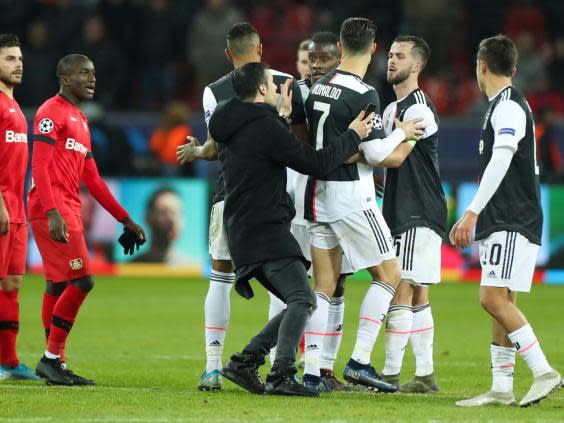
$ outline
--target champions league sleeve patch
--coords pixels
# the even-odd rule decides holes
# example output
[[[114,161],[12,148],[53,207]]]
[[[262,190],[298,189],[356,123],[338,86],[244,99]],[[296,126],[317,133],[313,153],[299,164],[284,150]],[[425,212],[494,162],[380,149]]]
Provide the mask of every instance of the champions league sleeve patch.
[[[511,128],[502,128],[498,131],[498,135],[502,135],[507,134],[514,136],[516,132],[515,129]]]
[[[38,129],[40,133],[46,134],[50,133],[53,129],[54,125],[52,120],[48,118],[42,118],[38,125]]]
[[[379,130],[381,130],[383,127],[382,117],[380,115],[376,114],[375,114],[372,120],[374,129]]]

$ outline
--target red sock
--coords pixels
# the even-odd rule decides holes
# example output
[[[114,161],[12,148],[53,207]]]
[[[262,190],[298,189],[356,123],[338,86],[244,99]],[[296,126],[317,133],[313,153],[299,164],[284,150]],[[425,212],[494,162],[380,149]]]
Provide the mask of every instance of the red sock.
[[[302,337],[299,345],[300,351],[303,354],[305,351],[305,338],[303,335]]]
[[[59,300],[60,296],[44,293],[43,297],[42,310],[42,320],[45,331],[46,343],[48,340],[51,328],[51,324],[53,316],[53,311],[58,300]],[[64,344],[61,349],[61,356],[60,360],[64,362]]]
[[[19,364],[16,351],[16,340],[19,328],[19,313],[18,290],[12,291],[0,291],[0,363],[2,366],[17,367]]]
[[[54,308],[50,332],[47,344],[47,351],[56,355],[60,355],[64,348],[65,343],[71,329],[81,306],[88,293],[72,285],[70,283],[59,298]]]

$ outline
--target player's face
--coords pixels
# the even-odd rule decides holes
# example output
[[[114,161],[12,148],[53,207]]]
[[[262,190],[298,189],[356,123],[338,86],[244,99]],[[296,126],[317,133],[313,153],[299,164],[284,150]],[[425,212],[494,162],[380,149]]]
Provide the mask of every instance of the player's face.
[[[310,76],[310,69],[308,65],[308,52],[303,50],[299,50],[298,52],[298,56],[296,64],[298,73],[299,73],[300,77],[300,79],[304,79]]]
[[[412,72],[415,60],[411,52],[412,47],[411,43],[399,42],[401,43],[395,42],[392,45],[388,54],[388,59],[387,80],[390,84],[396,85],[401,83],[408,79]]]
[[[23,56],[20,47],[6,47],[1,49],[0,50],[0,81],[7,86],[21,85],[23,73]]]
[[[89,60],[84,60],[77,65],[73,73],[68,76],[68,87],[76,97],[83,101],[92,99],[94,95],[96,81],[94,64]]]
[[[332,44],[316,44],[312,42],[309,47],[308,54],[308,60],[312,82],[316,82],[328,72],[336,68],[339,64],[339,59],[337,46]]]
[[[264,102],[272,106],[276,107],[277,103],[277,88],[273,80],[272,72],[269,70],[267,70],[267,85],[266,92],[264,96]]]

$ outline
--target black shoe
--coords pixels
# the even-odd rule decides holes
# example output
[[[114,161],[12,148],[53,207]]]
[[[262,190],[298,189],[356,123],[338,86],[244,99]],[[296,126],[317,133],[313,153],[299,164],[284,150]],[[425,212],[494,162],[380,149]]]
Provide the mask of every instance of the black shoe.
[[[59,359],[50,359],[44,356],[43,356],[38,363],[36,367],[36,373],[41,377],[45,379],[47,384],[52,385],[62,385],[71,386],[74,384],[72,379],[68,375],[62,364]]]
[[[265,362],[264,357],[241,353],[235,353],[230,359],[226,366],[221,370],[221,374],[225,377],[246,390],[252,393],[260,395],[264,394],[265,386],[258,372],[258,368]]]
[[[319,397],[319,392],[311,389],[297,382],[294,376],[296,372],[295,366],[294,367],[284,372],[276,370],[273,370],[267,375],[265,391],[266,395],[302,396],[305,397]]]
[[[82,377],[76,374],[71,370],[65,368],[65,372],[68,377],[73,381],[73,385],[78,386],[95,386],[96,384],[97,383],[93,380]]]
[[[382,378],[370,364],[362,365],[351,358],[345,367],[343,375],[345,380],[353,384],[358,384],[373,388],[374,389],[379,392],[392,393],[398,391],[399,387],[386,382]]]

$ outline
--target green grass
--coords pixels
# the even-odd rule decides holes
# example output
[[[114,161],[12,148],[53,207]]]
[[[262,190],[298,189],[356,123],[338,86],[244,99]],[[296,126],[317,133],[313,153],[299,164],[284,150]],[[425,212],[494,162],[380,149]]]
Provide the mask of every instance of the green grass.
[[[564,421],[564,389],[558,392],[537,406],[527,409],[505,408],[457,409],[454,400],[480,393],[489,387],[491,379],[489,365],[489,320],[478,304],[478,285],[444,284],[431,290],[436,329],[435,362],[441,393],[435,396],[418,396],[347,393],[325,395],[319,399],[307,399],[260,397],[249,394],[226,380],[222,393],[204,393],[197,391],[196,385],[204,366],[203,305],[207,285],[205,280],[100,278],[92,294],[86,301],[69,339],[67,359],[71,367],[79,373],[97,380],[99,386],[92,388],[47,387],[41,384],[0,381],[0,422],[224,422],[261,422],[268,423],[301,422],[361,423],[378,421],[389,422],[515,421],[527,422]],[[532,324],[551,363],[560,371],[564,370],[564,348],[562,308],[564,287],[535,286],[532,295],[523,295],[519,302]],[[39,278],[27,277],[21,293],[21,331],[19,339],[20,359],[31,366],[35,365],[44,348],[40,312],[43,284]],[[261,287],[256,287],[257,298],[247,302],[232,292],[232,318],[227,336],[225,357],[241,349],[265,321],[267,314],[267,297]],[[336,370],[340,373],[352,350],[361,298],[367,287],[366,283],[352,281],[347,288],[345,333]],[[518,357],[515,389],[519,400],[531,384],[530,372]],[[373,355],[373,363],[380,370],[383,362],[383,338],[381,334]],[[402,380],[408,380],[413,372],[413,355],[407,352]]]

